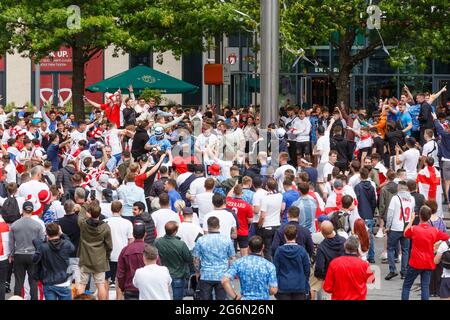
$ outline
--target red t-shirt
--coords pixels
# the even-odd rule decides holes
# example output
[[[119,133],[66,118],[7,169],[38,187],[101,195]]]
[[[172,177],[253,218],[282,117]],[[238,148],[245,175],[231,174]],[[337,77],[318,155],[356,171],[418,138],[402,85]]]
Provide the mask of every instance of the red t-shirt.
[[[239,227],[237,231],[237,236],[248,236],[248,219],[253,218],[253,209],[251,205],[244,200],[230,197],[226,197],[226,207],[232,210],[238,216]]]
[[[412,238],[412,248],[409,263],[409,265],[413,268],[421,270],[434,270],[436,266],[434,262],[434,244],[439,241],[446,241],[449,239],[449,235],[426,223],[423,223],[412,227],[405,232],[405,238]]]
[[[145,173],[140,174],[135,177],[135,184],[139,187],[144,188],[144,183],[146,179],[146,173],[148,172],[143,172]]]
[[[101,104],[100,106],[102,110],[104,110],[107,118],[111,123],[115,123],[118,129],[120,126],[120,107],[118,104],[114,104],[111,108],[111,105],[109,104]]]
[[[369,263],[355,256],[341,256],[332,260],[329,265],[323,287],[324,291],[332,294],[332,300],[365,300],[367,293],[367,284],[368,280],[372,283],[376,280],[370,267]]]

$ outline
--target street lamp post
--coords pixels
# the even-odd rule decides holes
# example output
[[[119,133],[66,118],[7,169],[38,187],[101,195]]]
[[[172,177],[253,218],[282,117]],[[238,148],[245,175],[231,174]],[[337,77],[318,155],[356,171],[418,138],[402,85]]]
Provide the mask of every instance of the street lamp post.
[[[261,66],[260,70],[261,96],[261,128],[267,128],[270,123],[277,122],[278,117],[279,83],[279,0],[261,0]]]

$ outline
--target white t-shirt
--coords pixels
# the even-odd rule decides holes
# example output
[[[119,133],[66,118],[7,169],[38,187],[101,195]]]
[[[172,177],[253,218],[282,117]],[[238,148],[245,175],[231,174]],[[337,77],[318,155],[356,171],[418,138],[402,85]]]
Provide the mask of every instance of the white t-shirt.
[[[179,227],[177,234],[177,235],[181,240],[185,242],[190,251],[192,251],[195,245],[195,242],[197,238],[199,233],[203,235],[203,229],[196,224],[192,222],[182,222]]]
[[[258,206],[261,208],[262,200],[267,196],[268,192],[264,189],[259,189],[254,193],[253,200],[253,204],[252,202],[253,207]],[[257,223],[259,220],[259,214],[254,214],[253,220],[252,221],[253,223]]]
[[[194,173],[190,172],[186,172],[181,174],[177,177],[176,181],[177,185],[177,187],[180,187],[184,182],[188,178]]]
[[[198,208],[198,204],[197,200],[195,196],[206,191],[204,186],[206,178],[205,177],[201,177],[196,179],[190,184],[189,193],[190,195],[194,196],[194,200],[190,202],[193,208]]]
[[[17,183],[17,173],[16,168],[10,161],[4,168],[7,173],[6,178],[6,182],[9,183]]]
[[[18,188],[18,192],[19,196],[26,198],[27,198],[27,196],[31,194],[34,198],[39,199],[38,195],[40,191],[45,190],[49,191],[49,187],[44,183],[40,182],[36,180],[31,180],[23,184]]]
[[[65,213],[65,211],[60,201],[58,200],[54,200],[56,201],[52,201],[52,203],[49,209],[50,211],[55,212],[57,219],[64,217]]]
[[[323,181],[326,182],[328,181],[328,176],[331,175],[334,167],[330,162],[327,162],[324,167],[323,172]]]
[[[203,228],[204,231],[208,231],[207,224],[207,220],[211,217],[217,217],[219,220],[220,227],[219,232],[221,234],[230,237],[231,235],[231,229],[237,227],[236,221],[232,213],[229,211],[222,209],[218,209],[220,210],[214,210],[205,215],[204,219]]]
[[[274,179],[276,179],[278,183],[278,190],[279,192],[283,192],[284,191],[283,186],[284,177],[285,171],[289,169],[293,171],[294,175],[297,171],[292,165],[286,164],[285,164],[276,169],[274,173]]]
[[[166,208],[164,208],[156,211],[151,214],[153,220],[155,224],[155,226],[157,233],[157,238],[163,237],[165,234],[165,224],[170,221],[174,221],[178,223],[179,224],[181,223],[179,215],[170,209]]]
[[[107,132],[104,134],[105,140],[106,145],[107,145],[111,146],[112,154],[113,155],[119,154],[122,153],[122,146],[119,137],[118,133],[118,129],[111,129],[111,130]]]
[[[444,241],[442,241],[437,251],[438,254],[441,254],[448,250],[449,248],[446,242]],[[442,278],[450,278],[450,269],[443,268]]]
[[[322,155],[320,157],[320,163],[327,163],[329,160],[330,144],[329,133],[327,130],[324,135],[324,136],[319,137],[316,144],[316,150],[318,151],[322,151]]]
[[[417,176],[417,166],[419,161],[420,155],[420,151],[415,148],[411,148],[400,155],[400,159],[403,163],[403,167],[406,171],[407,179],[410,179],[415,180]]]
[[[199,220],[201,225],[203,225],[203,219],[206,214],[214,210],[214,207],[212,203],[212,199],[215,193],[211,192],[202,192],[204,193],[197,194],[196,197],[196,201],[198,205]]]
[[[424,156],[429,157],[427,156],[433,157],[434,161],[434,165],[435,167],[439,167],[438,150],[438,145],[435,140],[431,140],[424,144],[422,152],[422,156]]]
[[[211,135],[207,137],[203,134],[200,134],[197,138],[195,144],[195,146],[199,148],[202,152],[206,151],[206,146],[212,147],[212,146],[217,144],[218,143],[218,139],[216,135],[212,134]]]
[[[133,226],[130,221],[119,216],[113,216],[104,220],[110,227],[111,231],[111,235],[113,246],[110,259],[113,262],[117,262],[119,257],[120,253],[124,247],[128,245],[128,240],[133,238]]]
[[[101,214],[102,214],[108,218],[112,217],[111,204],[112,203],[106,202],[100,202]]]
[[[73,142],[75,145],[78,144],[79,141],[83,140],[87,140],[87,128],[85,131],[81,132],[80,132],[77,130],[75,130],[70,133],[70,137],[72,138]]]
[[[139,300],[172,300],[169,289],[172,281],[167,267],[161,266],[156,265],[158,264],[152,264],[136,270],[135,275],[133,279],[133,284],[139,291]]]
[[[270,194],[264,197],[262,200],[260,212],[265,212],[266,216],[263,223],[263,227],[271,227],[280,225],[280,217],[282,202],[282,193],[277,193],[275,194]]]

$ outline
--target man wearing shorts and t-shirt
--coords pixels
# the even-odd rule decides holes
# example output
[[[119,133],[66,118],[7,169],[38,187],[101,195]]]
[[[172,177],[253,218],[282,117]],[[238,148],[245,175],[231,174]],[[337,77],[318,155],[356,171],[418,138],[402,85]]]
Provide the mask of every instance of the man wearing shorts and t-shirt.
[[[251,205],[243,200],[242,201],[243,190],[242,185],[238,184],[229,191],[226,201],[227,208],[232,210],[236,214],[238,219],[239,225],[237,232],[237,240],[240,250],[241,256],[247,256],[248,241],[249,227],[253,219],[253,209]]]

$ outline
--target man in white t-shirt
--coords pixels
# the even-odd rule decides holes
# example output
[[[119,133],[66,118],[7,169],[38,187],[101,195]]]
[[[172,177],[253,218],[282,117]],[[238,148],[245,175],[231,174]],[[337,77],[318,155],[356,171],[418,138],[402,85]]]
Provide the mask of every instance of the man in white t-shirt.
[[[197,199],[196,201],[196,196],[201,193],[205,193],[205,186],[204,186],[206,179],[204,176],[204,166],[200,164],[196,165],[195,166],[195,170],[194,175],[195,173],[196,179],[190,183],[189,189],[186,195],[186,197],[190,202],[191,200],[191,205],[194,210],[198,212],[198,209],[199,205]]]
[[[195,202],[197,203],[198,207],[198,212],[199,220],[201,227],[204,223],[204,216],[208,213],[214,210],[214,205],[213,207],[212,199],[214,195],[215,180],[212,178],[207,178],[204,182],[204,184],[205,192],[200,193],[195,195]]]
[[[111,235],[113,246],[109,262],[110,266],[110,271],[106,272],[106,280],[110,279],[110,284],[115,284],[118,260],[121,250],[133,241],[133,227],[132,223],[128,220],[121,217],[122,205],[121,201],[113,201],[111,205],[112,216],[104,220],[109,226],[111,230]],[[116,288],[116,299],[121,300],[122,293],[117,285]],[[106,284],[108,291],[108,281]]]
[[[292,165],[288,164],[289,154],[286,152],[282,152],[279,156],[279,167],[275,170],[273,178],[277,181],[278,187],[277,191],[282,192],[284,192],[283,183],[285,176],[285,171],[289,169],[293,171],[294,175],[297,171]]]
[[[424,133],[424,138],[426,142],[423,147],[421,157],[421,163],[420,167],[422,167],[424,164],[427,157],[432,157],[434,160],[434,166],[439,169],[438,149],[438,145],[434,137],[434,131],[430,129],[426,129]]]
[[[164,266],[159,266],[157,263],[158,255],[158,251],[156,247],[149,245],[145,245],[143,256],[145,265],[145,267],[136,270],[133,280],[133,284],[139,291],[139,300],[172,300],[170,293],[170,289],[172,281],[168,268]]]
[[[256,232],[258,228],[258,224],[260,216],[260,210],[262,202],[263,199],[267,196],[268,192],[264,189],[262,187],[262,181],[260,177],[255,177],[253,180],[253,186],[256,190],[253,196],[253,204],[252,202],[253,210],[254,214],[252,222],[249,229],[249,234],[248,238],[250,239],[252,236],[256,235]]]
[[[281,224],[281,211],[283,198],[281,193],[277,192],[277,182],[273,178],[269,178],[267,182],[268,195],[263,198],[261,202],[260,213],[258,224],[260,228],[260,232],[264,242],[264,256],[267,260],[272,261],[271,253],[271,249],[273,238],[278,228]]]
[[[115,123],[110,123],[109,126],[109,130],[105,132],[104,133],[103,135],[105,139],[105,144],[111,147],[111,154],[113,158],[115,158],[116,162],[114,167],[118,165],[121,159],[122,149],[123,151],[122,146],[120,138],[120,136],[124,134],[126,130],[118,130]]]
[[[219,218],[220,228],[220,234],[231,237],[231,239],[237,239],[237,222],[236,224],[237,217],[234,216],[232,212],[226,209],[226,202],[224,197],[220,194],[214,194],[212,201],[214,206],[214,210],[205,215],[203,219],[203,229],[206,235],[208,231],[207,223],[206,222],[209,218],[213,216]]]
[[[193,222],[194,213],[191,207],[187,207],[183,209],[183,221],[180,225],[178,230],[177,235],[183,242],[185,242],[189,250],[191,251],[194,249],[195,243],[198,238],[204,234],[203,229],[199,226]]]
[[[171,210],[169,198],[168,194],[164,192],[159,197],[159,201],[160,209],[156,211],[151,214],[153,220],[155,224],[156,231],[157,233],[156,238],[161,238],[166,234],[165,227],[166,223],[170,221],[174,221],[179,224],[181,223],[180,218],[178,214]]]
[[[6,172],[6,178],[5,182],[8,183],[16,183],[17,181],[17,173],[15,165],[14,165],[10,159],[10,155],[9,154],[5,154],[2,159],[5,172]]]
[[[406,172],[407,179],[415,180],[417,176],[417,169],[420,157],[420,152],[415,147],[416,142],[414,138],[406,138],[406,145],[408,150],[400,154],[401,150],[401,147],[397,145],[396,148],[396,164],[400,166],[403,162],[403,168]]]
[[[44,167],[40,166],[37,166],[32,168],[30,172],[31,180],[20,185],[18,191],[20,196],[26,199],[30,195],[37,199],[40,197],[38,195],[40,191],[45,190],[49,191],[49,187],[44,183],[42,181],[41,183],[44,171]]]

